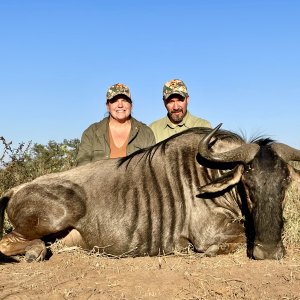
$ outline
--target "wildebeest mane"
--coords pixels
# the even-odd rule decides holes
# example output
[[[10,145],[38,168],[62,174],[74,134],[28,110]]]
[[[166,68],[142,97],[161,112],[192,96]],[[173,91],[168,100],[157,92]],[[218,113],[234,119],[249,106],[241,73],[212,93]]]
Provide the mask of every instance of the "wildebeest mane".
[[[142,154],[140,160],[145,159],[151,161],[156,152],[159,151],[161,155],[165,155],[165,150],[170,141],[177,138],[178,136],[191,135],[189,134],[201,135],[203,136],[211,132],[212,128],[200,127],[194,127],[181,132],[174,135],[154,145],[137,151],[125,157],[119,159],[118,166],[119,167],[125,163],[129,164],[133,157],[137,155]],[[240,142],[245,142],[241,136],[236,133],[225,130],[218,130],[214,136],[214,140],[211,145],[212,147],[215,140],[224,140]],[[182,146],[185,147],[185,143],[182,143]],[[199,140],[203,137],[200,137],[199,139]]]
[[[276,141],[268,137],[262,137],[261,136],[251,139],[250,143],[254,143],[259,145],[260,146],[267,146],[272,144],[276,142]]]

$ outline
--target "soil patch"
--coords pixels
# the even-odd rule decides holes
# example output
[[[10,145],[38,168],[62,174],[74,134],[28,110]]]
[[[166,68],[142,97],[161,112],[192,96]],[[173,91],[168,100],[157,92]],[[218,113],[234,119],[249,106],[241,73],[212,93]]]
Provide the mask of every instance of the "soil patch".
[[[160,257],[146,257],[113,259],[72,249],[65,249],[56,253],[47,261],[36,263],[26,263],[21,256],[19,263],[8,263],[4,262],[0,264],[0,299],[286,299],[300,299],[300,248],[288,249],[286,257],[279,261],[255,261],[247,258],[244,248],[233,254],[214,257],[201,257],[196,254],[175,255]]]

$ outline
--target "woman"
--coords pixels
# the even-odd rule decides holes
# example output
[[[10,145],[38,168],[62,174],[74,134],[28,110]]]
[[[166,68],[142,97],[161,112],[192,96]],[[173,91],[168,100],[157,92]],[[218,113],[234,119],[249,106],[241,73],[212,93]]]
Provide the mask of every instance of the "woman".
[[[79,166],[97,160],[114,158],[126,156],[138,150],[155,144],[155,138],[151,129],[143,123],[138,121],[131,116],[132,107],[132,103],[130,91],[128,87],[120,82],[111,86],[108,90],[106,96],[106,105],[109,116],[100,121],[89,126],[83,133],[77,157],[77,165]]]

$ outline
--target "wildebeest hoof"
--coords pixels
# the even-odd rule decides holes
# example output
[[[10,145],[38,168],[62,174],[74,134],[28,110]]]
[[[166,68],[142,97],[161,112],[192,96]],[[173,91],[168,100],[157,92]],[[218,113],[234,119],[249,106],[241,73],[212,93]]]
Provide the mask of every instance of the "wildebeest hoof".
[[[38,257],[37,258],[36,253],[32,253],[31,250],[29,253],[28,251],[25,255],[25,258],[26,262],[31,262],[36,261]]]
[[[45,253],[44,255],[43,251],[40,253],[38,253],[34,250],[30,250],[26,252],[25,257],[26,262],[40,261],[44,260],[45,256]]]
[[[44,242],[43,242],[40,240],[34,240],[31,245],[29,245],[26,249],[25,255],[25,259],[27,262],[40,261],[44,260],[47,252]]]
[[[211,246],[204,252],[204,256],[211,257],[212,257],[216,256],[219,249],[219,246],[217,245],[213,245]]]

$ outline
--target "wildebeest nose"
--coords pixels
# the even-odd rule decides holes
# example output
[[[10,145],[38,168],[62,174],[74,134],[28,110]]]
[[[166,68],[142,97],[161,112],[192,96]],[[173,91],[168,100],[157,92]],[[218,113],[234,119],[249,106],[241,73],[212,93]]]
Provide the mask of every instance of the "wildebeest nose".
[[[274,259],[279,260],[283,258],[285,253],[285,251],[283,245],[271,246],[264,246],[260,244],[258,244],[254,246],[253,251],[253,258],[257,260],[268,259]]]

